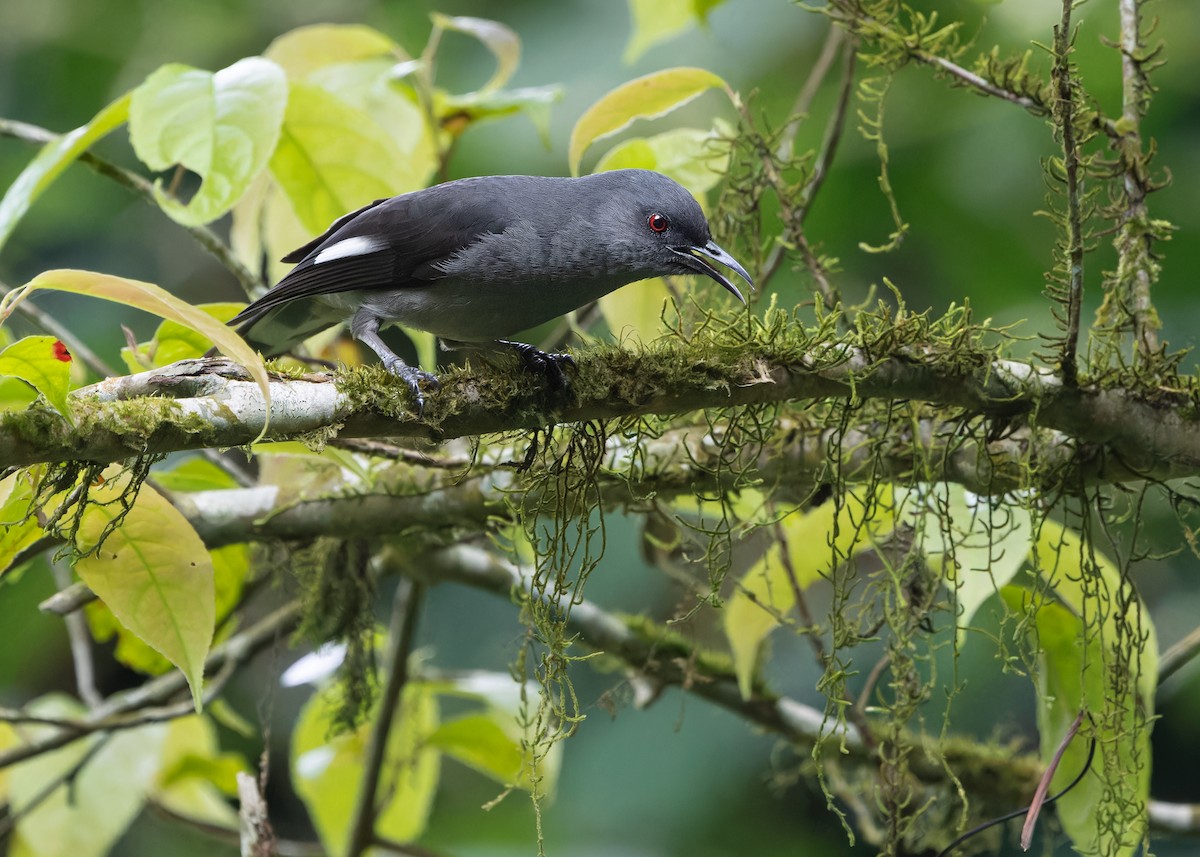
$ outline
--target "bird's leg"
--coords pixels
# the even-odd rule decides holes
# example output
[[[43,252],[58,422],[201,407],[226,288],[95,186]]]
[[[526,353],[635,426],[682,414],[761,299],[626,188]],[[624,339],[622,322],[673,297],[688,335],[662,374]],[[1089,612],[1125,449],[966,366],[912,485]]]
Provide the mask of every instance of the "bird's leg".
[[[496,340],[496,344],[516,350],[525,369],[537,372],[545,376],[549,385],[552,390],[564,390],[569,388],[570,384],[563,367],[576,368],[576,363],[569,354],[543,351],[529,344],[506,340]]]
[[[412,392],[418,415],[423,415],[425,402],[421,387],[422,382],[426,383],[435,391],[441,387],[440,382],[435,375],[408,365],[385,344],[379,335],[380,318],[361,309],[353,317],[350,324],[352,335],[370,348],[377,354],[385,368],[404,382]]]

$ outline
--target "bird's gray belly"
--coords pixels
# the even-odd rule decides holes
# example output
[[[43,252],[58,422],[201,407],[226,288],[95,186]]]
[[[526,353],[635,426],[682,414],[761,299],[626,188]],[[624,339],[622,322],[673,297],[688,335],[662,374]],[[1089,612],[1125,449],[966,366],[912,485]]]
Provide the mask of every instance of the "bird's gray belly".
[[[320,296],[322,301],[350,314],[361,307],[382,320],[429,332],[446,339],[466,341],[485,341],[509,337],[578,308],[623,285],[622,278],[596,277],[568,284],[539,282],[512,282],[485,284],[457,279],[442,279],[418,287],[338,293]]]

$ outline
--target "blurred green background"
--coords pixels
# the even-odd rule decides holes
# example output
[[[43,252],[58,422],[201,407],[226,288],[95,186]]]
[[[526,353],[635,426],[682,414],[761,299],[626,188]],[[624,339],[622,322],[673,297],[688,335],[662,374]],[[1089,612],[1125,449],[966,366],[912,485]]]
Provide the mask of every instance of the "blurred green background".
[[[0,114],[65,132],[166,61],[214,69],[259,52],[275,37],[299,25],[323,21],[367,23],[417,54],[425,43],[431,11],[496,18],[519,32],[526,50],[512,86],[562,83],[565,99],[554,108],[550,150],[523,117],[483,124],[464,135],[451,166],[451,176],[504,173],[564,174],[569,129],[588,104],[630,77],[674,65],[700,65],[723,76],[775,125],[782,125],[824,38],[826,21],[783,0],[728,0],[714,10],[708,29],[693,29],[650,50],[630,66],[620,61],[631,30],[628,9],[616,0],[388,2],[381,0],[331,0],[319,4],[271,0],[11,0],[0,5]],[[809,237],[840,262],[839,282],[848,301],[861,301],[885,276],[900,288],[910,308],[936,312],[968,299],[980,318],[1023,323],[1015,353],[1030,353],[1053,327],[1042,289],[1054,236],[1049,221],[1036,215],[1047,194],[1039,161],[1056,152],[1047,124],[1005,104],[953,89],[916,66],[898,75],[886,105],[892,181],[910,233],[896,253],[866,254],[858,242],[883,243],[892,229],[873,146],[848,127],[837,163],[811,214]],[[604,696],[620,679],[580,667],[575,678],[589,718],[566,747],[561,787],[545,818],[548,853],[560,857],[757,854],[870,854],[866,845],[851,849],[819,792],[794,777],[800,761],[778,742],[698,700],[670,690],[647,711],[634,710],[619,687],[614,714]],[[233,280],[159,212],[77,165],[39,201],[0,257],[0,281],[14,286],[51,267],[81,267],[155,282],[194,302],[240,298]],[[1190,3],[1147,3],[1170,62],[1153,77],[1159,90],[1144,131],[1158,143],[1157,165],[1174,180],[1150,200],[1152,214],[1177,224],[1155,296],[1171,346],[1192,344],[1200,314],[1193,275],[1200,263],[1200,205],[1200,17]],[[72,683],[62,623],[38,615],[34,606],[53,586],[46,569],[37,567],[0,591],[0,704],[15,704]],[[514,794],[488,813],[478,807],[496,795],[494,785],[448,762],[427,843],[452,855],[532,854],[533,814],[525,797]],[[432,593],[420,636],[439,667],[507,669],[522,634],[511,606],[477,593],[444,586]],[[1034,744],[1032,698],[1025,680],[1000,675],[994,649],[968,642],[957,668],[966,688],[954,708],[956,728],[981,736],[1024,736]],[[1200,703],[1200,676],[1188,669],[1160,693],[1153,794],[1160,799],[1200,801],[1193,770],[1200,759],[1200,736],[1190,715]],[[590,579],[587,595],[606,606],[670,618],[683,594],[637,555],[635,523],[613,516],[606,559]],[[1039,68],[1049,64],[1033,40],[1048,42],[1060,9],[1046,0],[913,4],[965,22],[963,34],[1005,53],[1031,46]],[[299,690],[261,691],[281,665],[268,659],[231,694],[234,706],[253,721],[266,709],[275,725],[275,773],[269,797],[281,836],[310,837],[301,807],[286,795],[285,734],[303,697]],[[1137,569],[1165,647],[1191,629],[1200,610],[1195,558],[1181,552]],[[1119,56],[1101,40],[1117,36],[1115,3],[1093,0],[1079,10],[1078,58],[1087,88],[1112,115],[1120,110]],[[47,294],[37,301],[118,365],[123,323],[145,339],[157,323],[112,305]],[[124,839],[117,854],[217,854],[209,841],[146,817]],[[440,55],[439,84],[453,90],[472,90],[490,75],[492,58],[473,40],[449,36]],[[820,706],[811,654],[798,640],[780,638],[775,643],[771,681],[800,700]],[[1184,544],[1173,512],[1150,505],[1146,517],[1158,548],[1176,553]],[[710,94],[654,127],[707,123],[714,112],[734,120],[721,96]],[[7,186],[34,153],[22,143],[0,138],[0,185]],[[1086,321],[1097,302],[1100,271],[1114,265],[1106,238],[1088,260]],[[799,137],[800,148],[816,145],[834,94],[827,85]],[[808,279],[788,270],[771,282],[789,304],[808,294]],[[101,152],[128,166],[135,163],[122,132],[103,142]],[[1194,854],[1200,844],[1163,842],[1157,854]],[[109,692],[131,677],[105,675]],[[601,143],[584,160],[588,169],[606,147]]]

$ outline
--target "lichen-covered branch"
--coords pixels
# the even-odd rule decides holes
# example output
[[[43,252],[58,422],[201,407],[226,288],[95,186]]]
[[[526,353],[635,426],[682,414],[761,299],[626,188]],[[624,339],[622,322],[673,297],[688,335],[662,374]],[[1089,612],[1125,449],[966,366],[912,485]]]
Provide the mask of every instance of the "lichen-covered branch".
[[[1165,479],[1200,473],[1200,421],[1190,389],[1067,388],[1052,373],[958,343],[943,345],[897,345],[887,350],[843,345],[769,346],[750,343],[724,349],[700,348],[671,343],[634,351],[605,347],[579,354],[573,398],[550,398],[540,380],[516,370],[453,371],[443,377],[443,390],[430,397],[424,418],[412,411],[406,387],[378,368],[361,368],[338,375],[274,379],[270,438],[405,437],[432,440],[543,428],[549,425],[797,402],[810,409],[814,399],[928,402],[936,422],[991,420],[998,439],[1028,423],[1039,433],[1030,438],[1035,451],[1069,447],[1078,453],[1073,462],[1089,470],[1092,480]],[[151,372],[106,381],[73,395],[74,425],[44,406],[0,415],[0,461],[9,466],[76,460],[115,461],[141,454],[244,445],[258,437],[267,415],[259,391],[238,367],[223,361],[192,360]]]
[[[1060,241],[1063,285],[1067,310],[1066,325],[1060,362],[1060,370],[1067,385],[1075,386],[1078,369],[1078,343],[1080,335],[1080,318],[1083,294],[1084,257],[1085,253],[1083,230],[1083,172],[1080,161],[1080,144],[1077,138],[1076,115],[1077,82],[1070,58],[1073,47],[1071,16],[1075,0],[1063,0],[1061,19],[1054,32],[1054,63],[1052,75],[1056,95],[1053,112],[1056,132],[1060,139],[1063,154],[1061,179],[1065,185],[1066,209],[1063,225],[1065,233]]]

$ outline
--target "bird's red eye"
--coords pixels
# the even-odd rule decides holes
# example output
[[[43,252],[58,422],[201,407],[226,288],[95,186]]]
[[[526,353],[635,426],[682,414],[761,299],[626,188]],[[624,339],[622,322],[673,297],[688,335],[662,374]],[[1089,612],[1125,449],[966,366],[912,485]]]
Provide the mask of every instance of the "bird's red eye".
[[[656,233],[661,233],[667,230],[669,226],[669,222],[668,218],[660,213],[655,212],[649,215],[647,223],[650,230]]]

